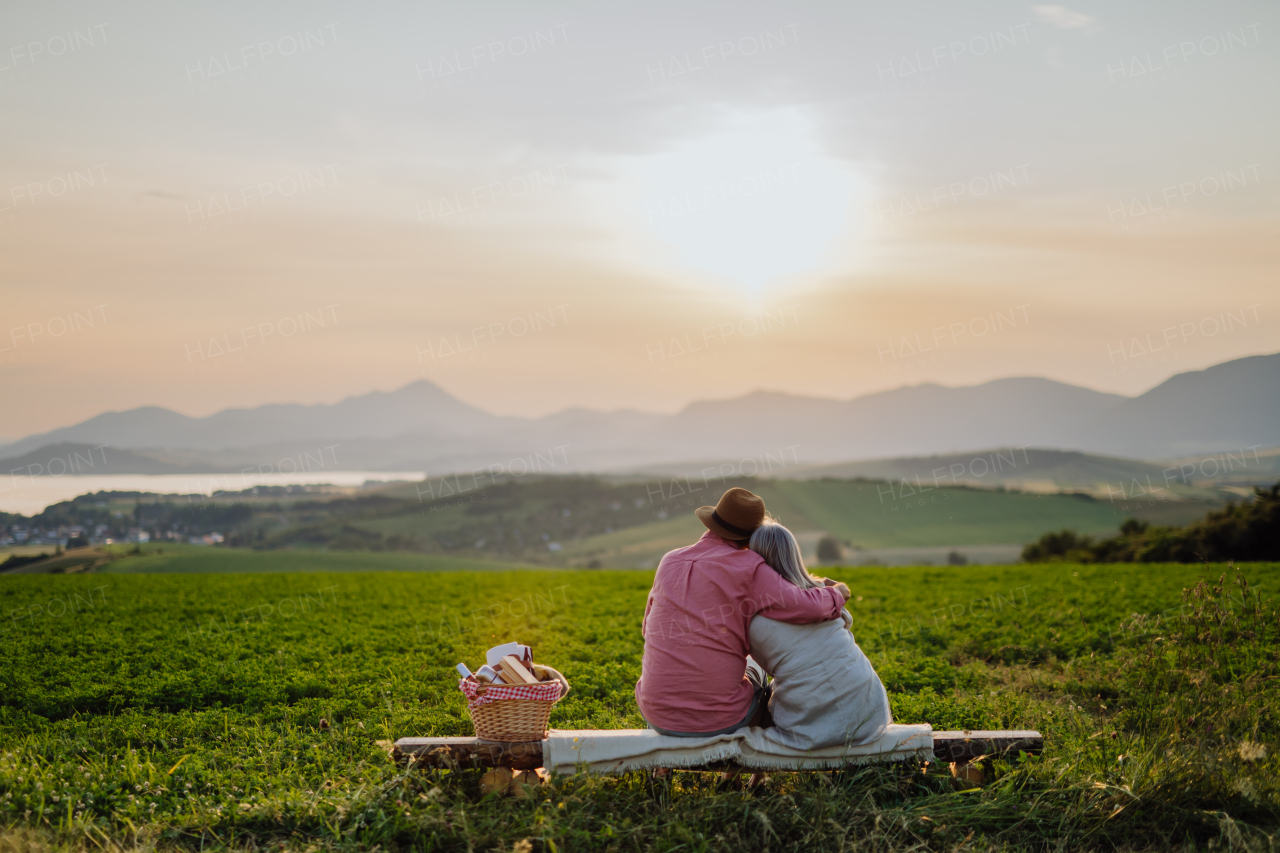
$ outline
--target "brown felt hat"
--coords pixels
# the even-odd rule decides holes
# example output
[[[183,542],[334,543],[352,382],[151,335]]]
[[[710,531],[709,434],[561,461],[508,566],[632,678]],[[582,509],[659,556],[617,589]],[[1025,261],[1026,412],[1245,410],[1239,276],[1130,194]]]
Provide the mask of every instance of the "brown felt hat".
[[[736,487],[728,490],[723,494],[715,507],[703,506],[694,511],[695,516],[714,534],[730,540],[746,540],[764,522],[766,515],[765,503],[763,499],[746,489]]]

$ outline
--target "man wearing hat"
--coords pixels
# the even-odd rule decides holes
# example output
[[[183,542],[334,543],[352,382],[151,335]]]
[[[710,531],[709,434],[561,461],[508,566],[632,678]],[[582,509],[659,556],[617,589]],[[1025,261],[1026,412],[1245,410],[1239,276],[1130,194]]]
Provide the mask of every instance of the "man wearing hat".
[[[762,613],[775,620],[797,624],[820,622],[837,618],[850,594],[844,583],[803,590],[784,579],[747,546],[748,539],[767,517],[763,499],[744,488],[730,488],[714,507],[702,506],[693,513],[708,529],[694,545],[668,552],[659,563],[641,629],[645,640],[641,677],[634,690],[640,710],[651,727],[664,735],[703,736],[728,733],[746,725],[768,725],[769,684],[762,669],[747,666],[749,624],[754,616]]]

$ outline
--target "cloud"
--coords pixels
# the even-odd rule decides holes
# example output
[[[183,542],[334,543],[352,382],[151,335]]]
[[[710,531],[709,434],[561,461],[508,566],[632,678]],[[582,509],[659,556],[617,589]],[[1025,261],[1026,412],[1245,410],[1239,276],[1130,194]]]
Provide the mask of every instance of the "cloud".
[[[1087,28],[1087,32],[1097,31],[1097,19],[1092,16],[1070,10],[1063,6],[1055,5],[1035,5],[1032,9],[1036,17],[1041,21],[1063,29],[1070,29]]]

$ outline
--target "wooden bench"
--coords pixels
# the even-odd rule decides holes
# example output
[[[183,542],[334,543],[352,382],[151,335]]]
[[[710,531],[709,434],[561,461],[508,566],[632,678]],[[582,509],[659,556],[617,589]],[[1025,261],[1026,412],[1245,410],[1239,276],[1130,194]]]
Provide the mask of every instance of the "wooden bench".
[[[483,768],[502,767],[524,770],[531,770],[543,767],[543,741],[508,743],[481,740],[474,737],[407,737],[396,740],[393,755],[399,762],[426,768]],[[1043,749],[1043,737],[1039,732],[1028,730],[1005,731],[936,731],[932,733],[934,755],[937,760],[963,764],[980,758],[1016,756],[1020,752],[1039,754]],[[683,770],[725,769],[720,765],[704,768],[679,768]]]

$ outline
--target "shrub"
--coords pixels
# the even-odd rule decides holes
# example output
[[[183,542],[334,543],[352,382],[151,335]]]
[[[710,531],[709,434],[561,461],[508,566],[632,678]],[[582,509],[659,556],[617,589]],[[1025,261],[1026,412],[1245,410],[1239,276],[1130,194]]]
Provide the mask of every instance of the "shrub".
[[[1254,500],[1241,504],[1229,503],[1221,510],[1209,512],[1204,519],[1184,528],[1153,526],[1135,519],[1125,520],[1118,536],[1098,541],[1070,530],[1044,534],[1039,540],[1024,547],[1021,558],[1026,562],[1064,561],[1089,563],[1112,562],[1194,562],[1259,561],[1280,559],[1280,482],[1267,489],[1255,488]]]
[[[840,544],[836,538],[831,536],[824,536],[819,541],[817,547],[817,556],[819,561],[823,563],[831,563],[840,561],[842,556]]]

